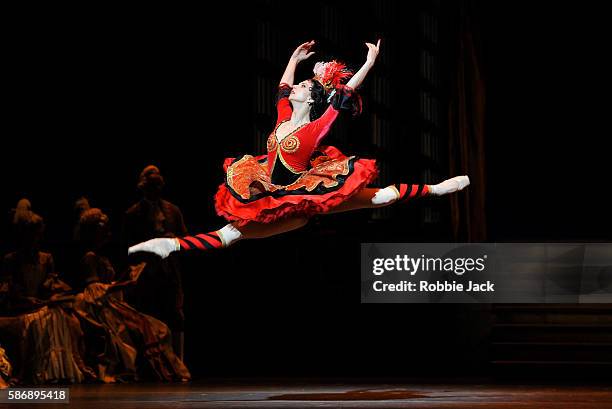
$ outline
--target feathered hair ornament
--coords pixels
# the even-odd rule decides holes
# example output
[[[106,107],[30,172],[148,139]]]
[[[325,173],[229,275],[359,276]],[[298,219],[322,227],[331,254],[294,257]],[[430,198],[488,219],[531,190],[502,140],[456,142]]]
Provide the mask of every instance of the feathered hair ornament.
[[[327,94],[342,86],[344,82],[353,76],[353,73],[342,63],[335,60],[327,62],[317,62],[314,67],[313,71],[315,75],[314,75],[313,79],[319,82],[324,88]]]

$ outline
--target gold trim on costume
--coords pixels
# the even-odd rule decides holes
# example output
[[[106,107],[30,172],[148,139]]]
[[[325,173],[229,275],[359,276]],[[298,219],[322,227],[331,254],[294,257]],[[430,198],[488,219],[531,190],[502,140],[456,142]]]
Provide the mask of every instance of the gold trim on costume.
[[[274,136],[275,135],[270,134],[267,141],[267,151],[270,152],[276,149],[277,142]]]
[[[297,176],[296,180],[286,185],[278,185],[271,182],[271,175],[264,165],[254,160],[253,156],[245,155],[227,168],[227,183],[229,188],[243,199],[249,199],[254,191],[253,183],[257,182],[256,193],[265,192],[273,192],[279,190],[295,191],[302,188],[308,192],[312,192],[320,186],[329,189],[339,185],[338,176],[342,175],[347,176],[350,172],[349,162],[356,156],[345,157],[340,160],[325,161],[308,170],[301,172],[297,172],[285,162],[279,147],[276,148],[272,171],[274,170],[277,161],[276,156],[280,156],[280,160],[283,166]],[[217,231],[223,246],[227,245],[226,241],[221,232]]]
[[[230,187],[231,185],[230,179],[233,179],[234,175],[234,167],[235,167],[243,161],[247,160],[247,159],[253,157],[250,155],[243,155],[243,157],[237,161],[233,163],[228,167],[226,175],[226,180],[230,183]]]
[[[277,160],[280,156],[280,160],[285,167],[286,169],[295,174],[299,174],[301,178],[307,171],[298,172],[296,171],[285,161],[280,152],[280,150],[277,146],[276,152],[272,166],[272,167],[269,172],[269,174],[270,178],[271,178],[274,171]],[[294,182],[288,185],[275,185],[281,188],[288,186],[296,182]],[[295,180],[299,180],[299,178]]]
[[[327,183],[324,181],[319,181],[309,187],[309,186],[300,180],[308,175],[307,171],[302,174],[298,179],[289,185],[283,186],[285,188],[292,186],[293,188],[289,190],[295,190],[299,189],[303,187],[309,192],[315,190],[322,182],[325,188],[329,188],[337,186],[339,183],[335,178],[339,175],[347,176],[351,171],[347,165],[344,170],[340,172],[333,174],[332,175],[334,179],[332,183]],[[344,164],[348,164],[349,161],[356,157],[354,156],[347,157],[343,160]]]
[[[298,137],[294,135],[290,135],[290,136],[284,138],[280,144],[282,150],[287,153],[292,153],[296,152],[299,148],[300,146],[300,142]]]
[[[301,174],[305,172],[306,171],[298,171],[294,169],[286,161],[283,157],[281,153],[279,148],[277,146],[276,152],[276,156],[279,157],[283,165],[290,171],[295,174]]]

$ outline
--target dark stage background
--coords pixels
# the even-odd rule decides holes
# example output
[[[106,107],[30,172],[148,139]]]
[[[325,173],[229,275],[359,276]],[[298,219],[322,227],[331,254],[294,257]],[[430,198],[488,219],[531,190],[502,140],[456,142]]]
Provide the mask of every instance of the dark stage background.
[[[337,56],[359,66],[367,55],[363,42],[383,38],[379,63],[363,86],[364,115],[354,121],[344,117],[327,140],[344,151],[379,158],[383,167],[381,182],[434,182],[455,174],[450,165],[457,152],[448,148],[448,105],[452,92],[462,20],[469,19],[486,92],[482,170],[485,183],[471,185],[467,194],[485,193],[485,211],[469,221],[486,226],[484,239],[491,241],[610,241],[612,223],[609,208],[609,162],[603,142],[610,137],[606,120],[608,69],[604,64],[606,25],[594,5],[537,5],[527,2],[372,1],[357,4],[320,1],[297,3],[262,1],[246,6],[233,2],[203,10],[180,9],[102,10],[67,15],[68,10],[28,10],[15,14],[4,61],[9,73],[5,78],[1,209],[4,214],[0,249],[10,251],[9,211],[21,197],[28,197],[47,223],[45,247],[54,253],[59,272],[71,263],[65,250],[75,221],[72,205],[81,194],[109,214],[118,235],[123,213],[139,196],[135,186],[139,172],[146,164],[158,164],[167,181],[166,198],[181,207],[190,233],[209,231],[225,224],[214,212],[212,197],[222,178],[222,158],[259,151],[274,123],[272,97],[289,55],[300,42],[317,39],[317,54],[300,68],[295,79],[307,78],[315,60]],[[184,255],[187,364],[196,376],[393,376],[473,374],[487,372],[487,306],[433,305],[360,305],[359,250],[361,242],[451,241],[464,239],[453,232],[450,200],[444,198],[401,208],[317,217],[305,229],[267,240],[240,243],[224,251]],[[423,107],[423,96],[434,97],[436,117],[428,123]],[[433,67],[423,68],[423,50],[433,56]]]

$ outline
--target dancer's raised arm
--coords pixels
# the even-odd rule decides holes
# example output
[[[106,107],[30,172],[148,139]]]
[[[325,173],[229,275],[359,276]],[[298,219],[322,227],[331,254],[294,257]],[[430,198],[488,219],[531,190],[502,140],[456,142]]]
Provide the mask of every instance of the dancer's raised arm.
[[[309,50],[314,46],[315,42],[313,39],[312,41],[304,43],[297,47],[290,58],[286,68],[280,82],[282,84],[284,83],[293,86],[295,70],[298,63],[308,58],[315,53]]]
[[[381,40],[379,39],[376,45],[369,43],[365,43],[368,48],[368,52],[367,56],[366,61],[362,67],[353,75],[346,85],[351,88],[355,89],[360,86],[369,71],[373,66],[378,55]]]

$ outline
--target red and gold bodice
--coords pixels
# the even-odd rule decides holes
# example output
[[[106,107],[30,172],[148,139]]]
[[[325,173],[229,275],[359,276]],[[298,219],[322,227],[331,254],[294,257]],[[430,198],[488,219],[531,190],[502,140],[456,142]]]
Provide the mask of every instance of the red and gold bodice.
[[[332,124],[338,115],[338,110],[331,105],[320,118],[298,127],[280,140],[277,135],[277,131],[281,124],[290,121],[292,112],[291,106],[287,97],[281,97],[277,103],[278,117],[274,130],[267,139],[268,161],[268,170],[272,183],[279,185],[288,185],[294,181],[309,168],[311,156],[319,145],[321,141],[329,131]]]
[[[298,127],[291,126],[292,108],[288,98],[291,88],[286,84],[280,88],[277,100],[278,117],[274,130],[267,139],[267,155],[244,155],[238,158],[226,158],[223,166],[226,173],[225,183],[219,186],[215,199],[216,213],[241,226],[252,222],[269,223],[295,215],[303,217],[324,213],[337,206],[374,180],[377,174],[376,162],[372,159],[360,159],[355,156],[346,156],[335,147],[320,145],[341,110],[360,109],[359,98],[351,98],[352,92],[341,89],[330,98],[330,105],[320,118]],[[279,140],[278,130],[284,122],[283,128],[294,130]]]

